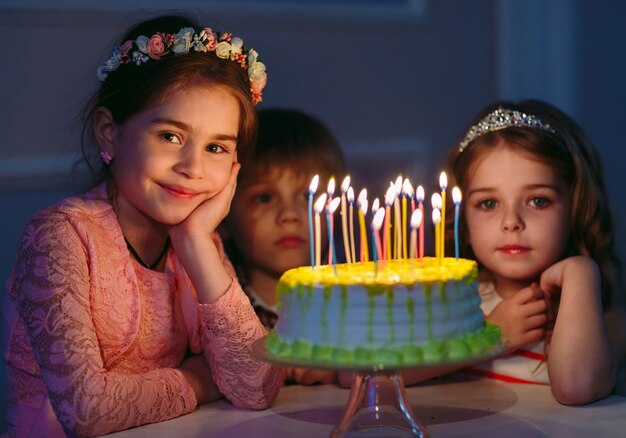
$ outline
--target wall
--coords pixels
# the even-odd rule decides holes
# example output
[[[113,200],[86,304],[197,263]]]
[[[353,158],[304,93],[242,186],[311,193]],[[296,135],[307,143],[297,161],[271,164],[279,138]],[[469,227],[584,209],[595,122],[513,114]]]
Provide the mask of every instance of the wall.
[[[298,107],[319,117],[335,132],[346,151],[356,187],[364,185],[382,195],[387,182],[401,173],[433,189],[443,156],[463,132],[468,119],[494,99],[533,97],[548,100],[573,114],[595,140],[606,167],[606,178],[618,224],[619,248],[626,248],[626,215],[620,177],[624,154],[620,129],[625,118],[626,41],[622,31],[626,5],[620,1],[562,0],[475,0],[471,2],[448,0],[309,2],[256,1],[209,2],[179,1],[180,8],[196,10],[200,16],[220,17],[216,28],[231,30],[257,49],[268,66],[270,80],[263,105]],[[22,224],[33,211],[77,189],[75,177],[68,178],[69,169],[78,157],[76,115],[96,84],[94,70],[108,55],[115,34],[150,10],[172,4],[163,0],[141,1],[110,0],[86,10],[80,1],[8,0],[0,1],[0,56],[4,63],[0,76],[0,131],[3,135],[0,151],[0,204],[4,213],[0,218],[0,279],[5,280],[9,274]],[[7,384],[0,378],[0,431],[4,430],[4,399]]]

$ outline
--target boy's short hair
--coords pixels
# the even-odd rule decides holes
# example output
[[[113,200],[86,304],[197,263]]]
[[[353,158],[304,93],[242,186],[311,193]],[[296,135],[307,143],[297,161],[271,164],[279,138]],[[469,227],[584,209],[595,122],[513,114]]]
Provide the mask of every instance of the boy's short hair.
[[[258,118],[259,122],[256,146],[251,150],[239,174],[239,182],[244,183],[271,168],[289,167],[294,168],[304,177],[309,178],[316,174],[325,179],[332,177],[343,178],[347,170],[346,160],[339,144],[334,136],[326,126],[316,118],[299,110],[293,109],[271,108],[258,111]]]

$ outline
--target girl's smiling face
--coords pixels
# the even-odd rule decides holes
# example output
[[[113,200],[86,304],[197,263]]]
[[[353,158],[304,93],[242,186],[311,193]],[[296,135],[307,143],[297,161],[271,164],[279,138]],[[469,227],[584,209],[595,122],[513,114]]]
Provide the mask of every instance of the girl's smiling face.
[[[129,221],[136,225],[146,220],[166,225],[173,225],[181,222],[204,201],[211,198],[225,187],[235,161],[240,112],[237,100],[223,88],[212,86],[195,86],[171,95],[164,103],[137,114],[121,125],[110,124],[108,133],[112,140],[108,149],[113,157],[111,168],[116,189],[115,207],[122,227]]]
[[[505,297],[537,280],[543,271],[564,256],[569,236],[568,215],[569,211],[568,188],[559,180],[550,166],[527,155],[500,144],[481,158],[473,167],[464,195],[469,242],[476,257],[482,266],[492,273],[499,293]]]

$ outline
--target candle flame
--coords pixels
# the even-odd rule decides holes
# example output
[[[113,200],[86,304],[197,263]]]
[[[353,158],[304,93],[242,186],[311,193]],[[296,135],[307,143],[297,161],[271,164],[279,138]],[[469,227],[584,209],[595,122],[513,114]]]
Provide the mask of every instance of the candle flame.
[[[413,197],[414,191],[414,190],[408,178],[405,178],[403,183],[402,186],[402,191],[403,195],[410,199]]]
[[[379,231],[382,226],[385,214],[385,212],[384,208],[379,208],[376,212],[372,221],[372,227],[373,227],[375,231]]]
[[[460,204],[462,199],[462,195],[460,190],[459,188],[455,186],[452,191],[452,196],[454,205],[456,206]]]
[[[375,198],[372,204],[372,211],[375,215],[376,210],[377,212],[380,206],[380,203],[379,198]]]
[[[439,177],[439,183],[441,190],[446,190],[448,183],[447,176],[445,172],[441,172],[440,176]]]
[[[312,179],[310,184],[309,187],[309,194],[314,194],[317,190],[319,182],[319,175],[316,174]]]
[[[347,200],[349,204],[352,204],[354,201],[354,190],[350,185],[347,190]]]
[[[441,213],[439,209],[437,208],[433,208],[432,215],[432,220],[435,225],[439,224],[441,221]]]
[[[348,174],[344,179],[341,185],[340,191],[342,192],[340,193],[346,193],[350,185],[350,177]]]
[[[333,214],[339,205],[341,201],[341,198],[337,197],[328,202],[327,209],[330,214]]]
[[[395,193],[397,194],[401,193],[402,187],[403,179],[402,175],[399,175],[396,179],[394,186],[395,188]]]
[[[327,190],[327,194],[329,198],[332,197],[335,191],[335,181],[334,177],[331,177],[328,183]]]
[[[412,213],[411,219],[411,223],[410,221],[411,228],[416,229],[420,227],[423,219],[422,212],[421,210],[417,209]]]
[[[387,190],[386,194],[385,195],[385,206],[389,206],[393,205],[396,195],[395,185],[394,187],[393,183]]]
[[[326,193],[322,193],[316,201],[315,200],[314,206],[314,210],[316,214],[320,214],[323,210],[325,206],[327,197]]]
[[[365,197],[359,201],[360,209],[364,216],[367,214],[368,206],[368,201]]]
[[[416,190],[415,196],[417,201],[419,202],[423,202],[425,198],[425,192],[423,186],[419,185]]]
[[[431,204],[432,208],[441,209],[443,204],[443,201],[441,195],[438,193],[434,193],[431,198]]]
[[[367,201],[367,188],[366,190],[365,188],[361,190],[358,196],[358,200],[359,204],[362,204],[364,200]]]

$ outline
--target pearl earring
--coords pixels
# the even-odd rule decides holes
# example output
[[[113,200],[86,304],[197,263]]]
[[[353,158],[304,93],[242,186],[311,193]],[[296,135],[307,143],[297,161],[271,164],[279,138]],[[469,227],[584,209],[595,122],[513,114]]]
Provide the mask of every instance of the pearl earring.
[[[109,153],[108,151],[101,151],[100,153],[100,157],[102,161],[105,165],[109,165],[113,159],[113,158]]]

